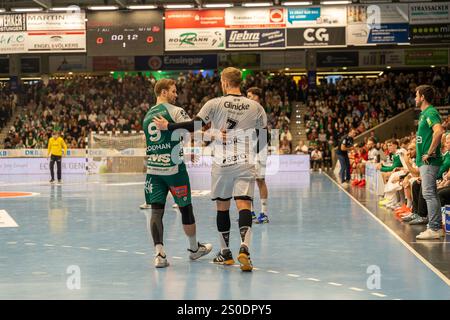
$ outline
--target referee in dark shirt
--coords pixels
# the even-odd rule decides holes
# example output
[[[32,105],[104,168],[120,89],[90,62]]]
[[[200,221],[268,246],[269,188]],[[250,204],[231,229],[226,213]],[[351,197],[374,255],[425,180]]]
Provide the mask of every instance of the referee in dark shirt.
[[[336,153],[338,160],[340,164],[340,175],[341,183],[344,184],[349,183],[351,178],[350,171],[350,163],[348,155],[348,151],[353,145],[353,139],[357,133],[355,129],[351,129],[349,133],[341,138]]]

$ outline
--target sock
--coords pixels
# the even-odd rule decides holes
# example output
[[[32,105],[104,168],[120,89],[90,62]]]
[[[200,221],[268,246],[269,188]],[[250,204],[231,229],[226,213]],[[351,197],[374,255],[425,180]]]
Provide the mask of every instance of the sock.
[[[267,199],[261,199],[261,212],[266,215],[267,211]]]
[[[195,253],[198,249],[198,242],[196,238],[196,235],[193,235],[188,237],[190,246],[190,250],[194,251]]]
[[[163,245],[161,244],[156,244],[155,247],[156,253],[162,256],[162,257],[166,257],[166,256]]]
[[[219,239],[221,247],[221,251],[222,253],[224,249],[229,249],[230,229],[231,224],[230,221],[229,210],[225,210],[227,211],[217,211],[217,219],[216,219],[218,231],[219,231]]]
[[[412,207],[412,203],[411,199],[408,198],[407,201],[407,207],[410,208]]]
[[[254,209],[253,201],[251,201],[251,212],[252,212],[256,211]]]
[[[239,211],[239,225],[241,240],[241,246],[244,245],[248,248],[249,248],[251,237],[251,231],[252,219],[250,210],[246,209],[244,209]]]

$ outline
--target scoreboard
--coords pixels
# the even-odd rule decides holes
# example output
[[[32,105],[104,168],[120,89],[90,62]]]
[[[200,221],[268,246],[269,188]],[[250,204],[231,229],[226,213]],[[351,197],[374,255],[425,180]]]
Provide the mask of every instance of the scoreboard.
[[[87,17],[87,41],[88,55],[93,56],[128,56],[151,55],[163,55],[164,43],[163,16],[161,12],[155,11],[136,11],[134,12],[99,12],[89,13]]]

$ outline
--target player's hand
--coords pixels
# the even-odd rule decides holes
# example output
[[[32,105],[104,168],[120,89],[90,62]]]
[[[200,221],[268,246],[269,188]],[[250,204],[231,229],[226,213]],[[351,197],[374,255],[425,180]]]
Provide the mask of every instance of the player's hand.
[[[154,122],[158,130],[167,130],[168,128],[168,121],[164,118],[160,116],[159,117],[155,117],[153,118],[153,122]]]
[[[422,157],[422,159],[423,163],[428,164],[429,155],[428,154],[424,154]]]

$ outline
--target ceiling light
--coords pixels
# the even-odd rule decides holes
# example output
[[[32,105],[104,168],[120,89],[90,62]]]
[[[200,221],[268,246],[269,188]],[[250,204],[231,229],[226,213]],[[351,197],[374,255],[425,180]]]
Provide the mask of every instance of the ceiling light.
[[[157,9],[157,5],[131,5],[127,6],[127,9],[134,10],[144,10],[153,9]]]
[[[40,8],[37,7],[33,8],[12,8],[11,11],[16,12],[38,12],[43,11],[43,8]]]
[[[270,2],[259,2],[261,3],[256,2],[254,3],[242,3],[242,6],[245,7],[268,7],[274,5]]]
[[[165,8],[170,9],[183,9],[194,8],[194,5],[192,4],[168,4],[164,5]]]
[[[314,3],[311,1],[297,1],[293,2],[282,2],[281,4],[284,6],[306,6],[311,5]]]
[[[99,11],[114,10],[118,10],[119,7],[115,5],[110,5],[112,6],[88,6],[87,8],[88,10]]]
[[[350,4],[353,2],[349,0],[339,0],[337,1],[321,1],[320,4],[325,5],[333,5],[346,4]]]
[[[213,3],[215,4],[204,4],[203,7],[208,8],[228,8],[233,7],[233,4],[227,3],[219,4]]]

